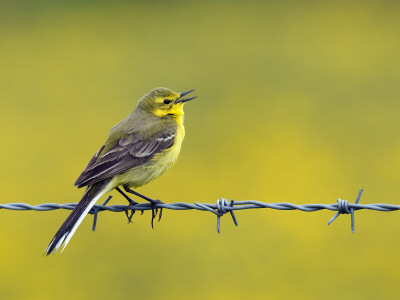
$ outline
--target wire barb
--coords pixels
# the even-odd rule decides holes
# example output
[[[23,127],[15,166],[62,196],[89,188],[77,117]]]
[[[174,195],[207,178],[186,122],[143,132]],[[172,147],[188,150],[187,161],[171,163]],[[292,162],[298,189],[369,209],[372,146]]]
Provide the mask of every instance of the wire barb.
[[[351,229],[352,233],[355,233],[355,222],[354,211],[355,211],[354,207],[350,208],[347,200],[343,200],[339,198],[338,197],[337,202],[338,212],[328,221],[328,225],[329,225],[341,214],[351,214]],[[363,189],[360,189],[357,197],[355,202],[356,206],[359,202]]]
[[[217,200],[216,204],[217,210],[217,232],[220,233],[220,220],[223,215],[229,211],[225,208],[227,204],[228,207],[232,207],[234,206],[234,202],[233,198],[229,204],[226,198],[221,198],[221,200]],[[233,210],[229,210],[230,213],[232,218],[235,225],[236,226],[238,226],[238,223],[234,214]]]
[[[93,214],[94,215],[92,229],[93,233],[95,231],[96,227],[98,212],[100,211],[99,208],[100,207],[92,207],[92,208],[89,212],[89,214]],[[112,196],[111,195],[107,197],[107,198],[102,205],[104,206],[111,200]]]

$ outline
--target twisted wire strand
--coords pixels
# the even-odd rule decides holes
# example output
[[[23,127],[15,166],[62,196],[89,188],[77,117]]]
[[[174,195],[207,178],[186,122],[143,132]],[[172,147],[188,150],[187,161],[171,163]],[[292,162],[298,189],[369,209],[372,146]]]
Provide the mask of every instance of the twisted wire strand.
[[[308,204],[298,205],[286,202],[276,203],[266,203],[252,200],[236,201],[232,200],[229,202],[223,198],[217,200],[216,204],[194,202],[194,204],[182,202],[174,203],[163,203],[156,204],[155,208],[160,208],[174,210],[190,210],[209,211],[217,216],[217,231],[220,232],[220,218],[225,214],[229,212],[235,225],[239,226],[233,211],[251,209],[260,209],[264,208],[278,210],[298,210],[306,212],[313,212],[321,210],[329,210],[338,212],[328,221],[328,226],[341,214],[351,214],[351,229],[354,234],[354,212],[363,209],[387,212],[392,211],[400,210],[400,205],[391,205],[382,203],[366,204],[358,204],[363,190],[361,189],[354,204],[342,199],[337,199],[337,203],[331,204]],[[24,210],[47,211],[59,209],[73,210],[78,203],[56,204],[58,203],[47,203],[36,205],[31,205],[24,203],[9,203],[7,204],[0,204],[0,209],[17,210]],[[104,211],[121,212],[126,211],[128,205],[115,205],[105,206],[112,196],[109,196],[103,204],[95,204],[89,213],[94,215],[93,230],[95,229],[98,213]],[[150,203],[141,203],[129,208],[130,209],[143,211],[152,209]]]
[[[338,204],[310,204],[298,205],[290,203],[267,203],[251,200],[246,200],[242,201],[234,201],[234,207],[225,206],[225,211],[232,211],[250,209],[255,209],[266,208],[278,210],[298,210],[306,212],[313,212],[321,210],[325,210],[338,211]],[[23,210],[46,211],[61,209],[69,210],[73,210],[78,203],[56,204],[58,203],[47,203],[36,205],[32,205],[24,203],[8,203],[6,204],[0,204],[0,209],[17,210]],[[202,203],[190,204],[191,203],[177,202],[179,203],[163,204],[156,204],[155,208],[162,208],[174,210],[198,210],[202,211],[211,210],[216,214],[217,204]],[[348,207],[358,211],[363,209],[381,211],[386,212],[400,210],[400,205],[391,205],[382,203],[368,204],[353,204],[349,203]],[[125,211],[128,205],[113,205],[107,206],[100,204],[96,204],[92,207],[98,209],[99,212],[104,211],[120,212]],[[142,203],[134,206],[132,210],[151,210],[150,204]]]

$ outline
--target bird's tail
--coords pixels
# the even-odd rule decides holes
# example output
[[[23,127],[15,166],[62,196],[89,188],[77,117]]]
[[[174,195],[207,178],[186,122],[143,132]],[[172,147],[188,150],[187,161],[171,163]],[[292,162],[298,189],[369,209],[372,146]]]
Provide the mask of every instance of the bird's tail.
[[[64,243],[63,251],[65,248],[83,219],[87,214],[99,198],[109,191],[106,187],[109,184],[110,180],[106,180],[99,182],[92,185],[87,188],[81,200],[65,221],[57,232],[45,251],[45,254],[48,255],[54,251],[54,253],[58,250],[60,246]]]

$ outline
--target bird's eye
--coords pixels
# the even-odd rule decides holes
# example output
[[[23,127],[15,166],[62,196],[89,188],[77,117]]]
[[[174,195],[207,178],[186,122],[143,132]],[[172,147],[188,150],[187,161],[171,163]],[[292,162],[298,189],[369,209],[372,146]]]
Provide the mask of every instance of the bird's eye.
[[[164,102],[164,104],[170,104],[171,101],[167,99],[165,99]]]

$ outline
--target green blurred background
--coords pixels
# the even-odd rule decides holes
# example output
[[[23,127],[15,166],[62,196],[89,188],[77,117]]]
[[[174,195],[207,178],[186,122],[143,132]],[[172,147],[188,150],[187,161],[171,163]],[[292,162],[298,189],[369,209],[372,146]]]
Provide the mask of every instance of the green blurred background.
[[[52,202],[65,203],[78,201],[83,193],[72,185],[88,161],[101,145],[111,127],[131,112],[140,97],[154,87],[165,86],[179,92],[194,88],[199,98],[186,106],[186,137],[179,162],[162,177],[138,191],[166,202],[214,202],[221,197],[268,202],[317,203],[335,203],[338,197],[354,202],[359,188],[365,188],[360,202],[397,204],[400,162],[399,118],[400,108],[400,4],[396,1],[334,1],[329,3],[288,1],[190,1],[104,2],[0,1],[0,41],[1,203],[22,202],[33,204]],[[96,233],[91,232],[92,216],[87,217],[62,255],[43,258],[42,254],[69,211],[25,212],[1,210],[0,215],[0,299],[124,299],[265,299],[313,299],[398,298],[400,214],[369,211],[356,212],[356,234],[350,234],[350,216],[342,216],[328,228],[327,223],[334,213],[329,211],[309,213],[296,211],[250,210],[237,212],[239,227],[234,227],[229,215],[222,218],[221,234],[215,233],[216,217],[210,213],[194,211],[164,211],[164,218],[151,229],[149,212],[134,217],[134,224],[127,225],[124,213],[100,213]],[[114,192],[111,204],[125,204],[125,200]]]

